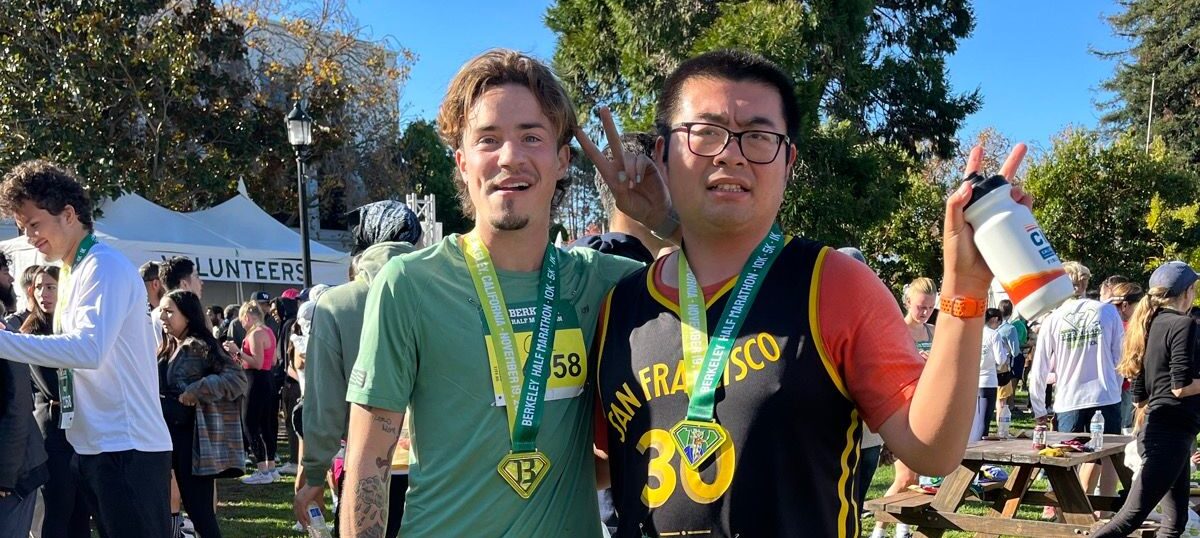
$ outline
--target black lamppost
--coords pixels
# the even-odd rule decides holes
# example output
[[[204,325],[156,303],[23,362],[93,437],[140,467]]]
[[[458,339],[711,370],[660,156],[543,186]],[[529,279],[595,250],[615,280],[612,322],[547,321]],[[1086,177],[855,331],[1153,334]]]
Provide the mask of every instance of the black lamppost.
[[[303,280],[305,289],[312,286],[311,273],[311,260],[309,240],[309,228],[307,186],[304,170],[305,163],[312,141],[312,118],[308,115],[298,100],[286,118],[289,142],[295,149],[298,174],[299,209],[300,227],[302,246],[302,258],[304,273]]]

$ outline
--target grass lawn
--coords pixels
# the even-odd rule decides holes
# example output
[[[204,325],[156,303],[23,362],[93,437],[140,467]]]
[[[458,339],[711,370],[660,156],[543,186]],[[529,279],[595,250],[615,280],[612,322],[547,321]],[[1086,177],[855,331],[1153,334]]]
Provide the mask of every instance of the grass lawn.
[[[293,530],[292,500],[293,484],[289,481],[265,485],[244,485],[237,479],[226,479],[218,481],[219,499],[218,516],[224,536],[228,538],[258,538],[299,537],[304,535]],[[893,480],[895,470],[890,466],[881,466],[875,474],[868,495],[868,499],[881,497]],[[1032,417],[1026,413],[1014,413],[1012,429],[1030,430],[1034,427]],[[986,507],[979,503],[967,503],[960,510],[964,513],[982,515],[986,513]],[[1021,519],[1039,519],[1041,509],[1022,509],[1017,516]],[[868,536],[875,525],[874,518],[868,517],[862,520],[863,536]],[[1044,478],[1035,482],[1031,489],[1046,489],[1049,485]],[[948,532],[944,535],[948,538],[968,537],[970,533]],[[279,454],[289,454],[285,440],[281,439]],[[1027,398],[1023,392],[1017,395],[1022,407]]]
[[[244,485],[237,479],[218,480],[219,500],[218,515],[223,535],[227,538],[256,538],[299,537],[304,535],[293,530],[292,500],[293,484],[289,481],[263,485]],[[893,480],[894,471],[892,466],[881,466],[876,473],[868,494],[868,499],[881,497]],[[1033,429],[1033,420],[1026,414],[1015,414],[1011,427],[1021,429]],[[982,504],[970,503],[963,508],[962,512],[982,515],[986,511]],[[864,536],[868,536],[875,525],[874,519],[869,517],[863,520]],[[1019,517],[1034,519],[1040,516],[1040,510],[1022,510]],[[286,440],[280,438],[279,455],[288,454]],[[1035,483],[1034,489],[1044,489],[1048,485],[1044,479]],[[946,537],[967,537],[968,533],[947,532]],[[331,506],[327,499],[327,507]]]
[[[227,538],[257,538],[296,537],[304,535],[293,530],[292,526],[295,522],[292,510],[293,484],[289,481],[263,485],[244,485],[237,479],[219,480],[218,487],[219,504],[217,513],[223,536]]]
[[[284,481],[261,485],[245,485],[238,479],[222,479],[217,481],[218,503],[217,515],[222,534],[226,538],[299,538],[307,535],[292,529],[295,522],[292,507],[295,477],[284,475]],[[281,435],[277,452],[282,459],[290,453],[286,436]],[[331,498],[326,497],[326,509],[332,509]]]
[[[880,466],[873,478],[867,497],[873,499],[882,497],[891,484],[894,477],[894,468],[890,466]],[[1033,417],[1027,413],[1013,412],[1011,428],[1021,430],[1032,430],[1034,426]],[[987,510],[984,504],[973,502],[967,502],[958,510],[962,513],[977,515],[985,515]],[[1036,520],[1040,518],[1041,508],[1023,508],[1018,511],[1017,519],[1029,519]],[[869,536],[875,525],[875,519],[869,516],[862,520],[863,536]],[[962,538],[974,536],[974,533],[947,531],[943,536],[947,538]],[[1048,481],[1042,477],[1031,486],[1030,490],[1044,490],[1048,488]],[[1019,392],[1017,397],[1020,405],[1024,406],[1028,396],[1023,392]],[[889,537],[893,531],[893,527],[888,526]]]

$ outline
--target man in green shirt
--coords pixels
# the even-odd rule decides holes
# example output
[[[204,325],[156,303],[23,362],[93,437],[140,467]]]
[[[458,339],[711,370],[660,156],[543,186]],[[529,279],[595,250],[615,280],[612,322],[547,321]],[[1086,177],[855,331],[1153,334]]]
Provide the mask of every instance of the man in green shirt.
[[[381,536],[387,517],[387,484],[391,458],[406,408],[411,410],[410,486],[402,526],[404,536],[600,536],[594,475],[592,358],[587,354],[605,292],[641,264],[583,249],[562,252],[548,245],[552,206],[565,188],[570,158],[569,142],[577,129],[575,112],[562,86],[547,67],[520,53],[495,49],[470,60],[452,80],[438,117],[439,134],[454,152],[463,207],[472,212],[477,226],[465,236],[453,235],[428,248],[392,259],[375,279],[368,294],[359,356],[349,380],[350,423],[347,450],[344,520],[351,536]],[[644,222],[670,222],[662,180],[641,181],[639,170],[653,170],[649,159],[621,156],[628,171],[614,193],[623,210]]]

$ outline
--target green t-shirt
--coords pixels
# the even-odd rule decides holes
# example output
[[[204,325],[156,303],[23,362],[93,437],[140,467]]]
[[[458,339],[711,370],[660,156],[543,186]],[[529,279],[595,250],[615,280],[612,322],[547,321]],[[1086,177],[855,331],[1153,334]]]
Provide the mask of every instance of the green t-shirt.
[[[499,369],[490,366],[484,316],[456,234],[426,249],[393,258],[376,277],[368,294],[360,350],[345,399],[350,402],[397,411],[410,409],[412,446],[409,489],[402,525],[406,537],[441,536],[539,537],[544,536],[600,536],[593,458],[593,367],[587,354],[605,293],[621,278],[642,266],[638,263],[580,248],[561,254],[555,346],[545,406],[537,446],[552,462],[548,474],[530,499],[521,499],[497,472],[497,464],[511,449],[506,411],[499,404],[494,378]],[[533,326],[539,272],[497,272],[524,360]]]
[[[1027,322],[1023,319],[1017,319],[1012,322],[1012,324],[1015,330],[1019,346],[1024,347],[1028,338],[1028,331]]]

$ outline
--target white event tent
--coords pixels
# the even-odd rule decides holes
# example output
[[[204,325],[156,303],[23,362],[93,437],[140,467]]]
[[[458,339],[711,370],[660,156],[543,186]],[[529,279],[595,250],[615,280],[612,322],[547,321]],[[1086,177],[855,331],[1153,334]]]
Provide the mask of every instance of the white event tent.
[[[204,303],[241,303],[252,291],[266,290],[274,297],[287,288],[300,288],[303,284],[303,265],[300,253],[300,236],[269,215],[244,194],[240,193],[221,204],[205,210],[189,213],[180,213],[157,205],[135,194],[126,194],[115,200],[106,200],[101,207],[103,216],[94,223],[98,240],[111,245],[128,257],[135,266],[176,256],[186,256],[193,259],[204,282]],[[346,282],[350,255],[310,240],[313,283],[339,284]],[[10,221],[0,226],[0,236],[13,238],[0,242],[0,248],[8,257],[15,278],[25,266],[45,262],[40,254],[30,246],[24,237],[17,237],[15,226]]]

